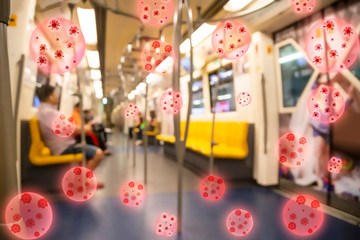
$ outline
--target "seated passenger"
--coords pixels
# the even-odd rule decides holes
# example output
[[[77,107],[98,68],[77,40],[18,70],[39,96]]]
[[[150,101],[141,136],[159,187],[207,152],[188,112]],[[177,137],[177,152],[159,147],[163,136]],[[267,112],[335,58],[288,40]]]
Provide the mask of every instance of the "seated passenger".
[[[82,147],[76,147],[76,142],[73,135],[65,138],[56,136],[53,131],[52,126],[53,120],[61,113],[57,110],[58,100],[58,96],[55,90],[55,88],[49,85],[43,85],[42,87],[37,89],[37,94],[40,100],[40,105],[36,116],[39,122],[40,131],[45,144],[51,151],[53,155],[58,155],[71,154],[82,153]],[[90,145],[86,145],[86,167],[93,171],[97,167],[101,160],[103,156],[103,152],[100,148]],[[79,134],[81,130],[80,126],[76,125],[75,133]],[[102,184],[98,184],[98,187],[102,186]]]
[[[87,144],[98,146],[103,150],[105,155],[110,155],[113,153],[108,150],[107,149],[105,135],[104,128],[102,127],[103,128],[96,127],[97,131],[95,133],[95,128],[94,127],[91,123],[87,123],[86,119],[85,118],[85,112],[84,115],[85,123],[84,128],[86,136],[86,140]],[[80,108],[79,103],[75,104],[74,109],[72,115],[77,126],[81,127],[81,121]],[[75,135],[75,139],[79,142],[81,142],[81,128],[80,129],[80,133],[76,134]]]
[[[150,111],[150,116],[151,118],[148,129],[150,131],[154,131],[158,123],[155,113],[155,111]]]
[[[133,136],[133,131],[136,127],[137,128],[140,130],[137,132],[137,136],[136,145],[140,145],[142,142],[142,136],[143,122],[144,124],[143,118],[140,112],[138,114],[138,119],[134,127],[129,127],[129,137],[132,138]]]

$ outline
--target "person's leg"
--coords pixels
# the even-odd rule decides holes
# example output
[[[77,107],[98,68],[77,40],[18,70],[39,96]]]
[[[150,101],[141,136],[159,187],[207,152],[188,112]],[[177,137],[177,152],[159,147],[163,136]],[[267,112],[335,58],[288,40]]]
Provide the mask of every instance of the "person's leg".
[[[133,131],[134,127],[129,127],[129,138],[132,139],[133,137]]]
[[[142,140],[142,129],[138,128],[139,130],[137,133],[137,138],[138,140]]]
[[[92,171],[94,171],[101,161],[103,157],[103,152],[100,148],[90,145],[86,145],[85,153],[87,162],[85,167]],[[60,155],[67,154],[73,154],[82,153],[82,148],[80,147],[75,147],[75,144],[71,145]],[[97,183],[97,188],[101,188],[104,187],[104,184],[100,182]]]
[[[94,171],[98,165],[101,161],[103,157],[103,151],[99,148],[97,148],[95,153],[92,158],[87,161],[86,166],[86,167],[92,171]]]

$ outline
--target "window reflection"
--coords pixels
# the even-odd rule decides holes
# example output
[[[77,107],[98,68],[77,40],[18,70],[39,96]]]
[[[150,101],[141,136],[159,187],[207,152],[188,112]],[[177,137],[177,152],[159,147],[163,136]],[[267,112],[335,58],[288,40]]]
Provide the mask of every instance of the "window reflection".
[[[217,95],[216,112],[226,112],[235,111],[234,87],[233,78],[233,72],[232,65],[230,64],[221,69],[219,74],[220,78]],[[218,70],[209,74],[210,95],[211,99],[211,112],[214,112],[214,103],[216,84],[218,81]]]
[[[203,81],[200,77],[200,79],[195,79],[193,83],[192,89],[193,93],[193,101],[192,114],[204,114],[205,112],[204,102],[203,91]]]
[[[280,57],[279,62],[281,66],[281,78],[283,98],[283,107],[295,107],[303,91],[313,72],[313,70],[307,62],[303,54],[297,50],[290,44],[280,48]]]

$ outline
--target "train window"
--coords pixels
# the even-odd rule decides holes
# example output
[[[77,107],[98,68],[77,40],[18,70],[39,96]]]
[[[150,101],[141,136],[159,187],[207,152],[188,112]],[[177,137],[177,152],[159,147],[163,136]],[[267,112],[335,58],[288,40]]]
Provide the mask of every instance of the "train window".
[[[287,44],[279,49],[279,54],[280,56],[279,61],[281,68],[281,80],[282,92],[283,100],[282,98],[284,108],[295,107],[310,78],[313,73],[313,69],[307,62],[302,52],[298,51],[293,45]]]
[[[198,79],[195,79],[193,83],[192,89],[193,93],[193,101],[192,114],[204,114],[206,111],[204,105],[203,86],[203,82],[202,78]]]
[[[232,64],[229,64],[221,69],[220,74],[219,72],[220,79],[218,87],[217,98],[216,108],[216,112],[226,112],[235,111],[234,85],[233,78],[233,73]],[[210,95],[211,99],[211,112],[214,112],[214,103],[216,84],[218,81],[218,70],[209,74]]]
[[[355,76],[359,79],[360,79],[360,58],[357,58],[355,62],[350,68],[350,69]],[[359,51],[359,57],[360,55],[360,49]]]

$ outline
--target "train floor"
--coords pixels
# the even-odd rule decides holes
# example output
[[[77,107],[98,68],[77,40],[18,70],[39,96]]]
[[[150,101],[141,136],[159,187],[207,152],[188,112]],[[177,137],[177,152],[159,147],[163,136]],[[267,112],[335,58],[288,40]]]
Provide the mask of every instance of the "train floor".
[[[176,215],[177,211],[177,163],[168,159],[164,156],[160,147],[151,146],[149,150],[148,163],[148,182],[146,188],[147,194],[145,203],[137,208],[130,208],[121,203],[118,196],[119,190],[122,184],[130,180],[142,182],[144,178],[143,147],[137,147],[136,164],[134,169],[131,152],[127,156],[127,139],[121,134],[114,133],[110,138],[111,143],[110,149],[115,154],[107,157],[95,171],[96,177],[105,184],[105,188],[99,189],[94,197],[90,201],[79,204],[63,200],[55,201],[54,206],[56,217],[51,231],[45,238],[51,240],[157,240],[165,239],[190,240],[218,240],[237,239],[226,230],[225,220],[227,214],[236,208],[243,208],[251,212],[254,218],[254,226],[252,232],[242,239],[270,240],[307,239],[322,239],[326,240],[339,239],[353,240],[360,239],[360,227],[354,225],[326,214],[322,228],[310,237],[295,238],[283,225],[281,211],[288,199],[271,190],[252,184],[230,184],[225,195],[217,202],[207,202],[198,192],[201,177],[184,168],[183,221],[182,234],[168,238],[155,235],[155,219],[164,212]]]

